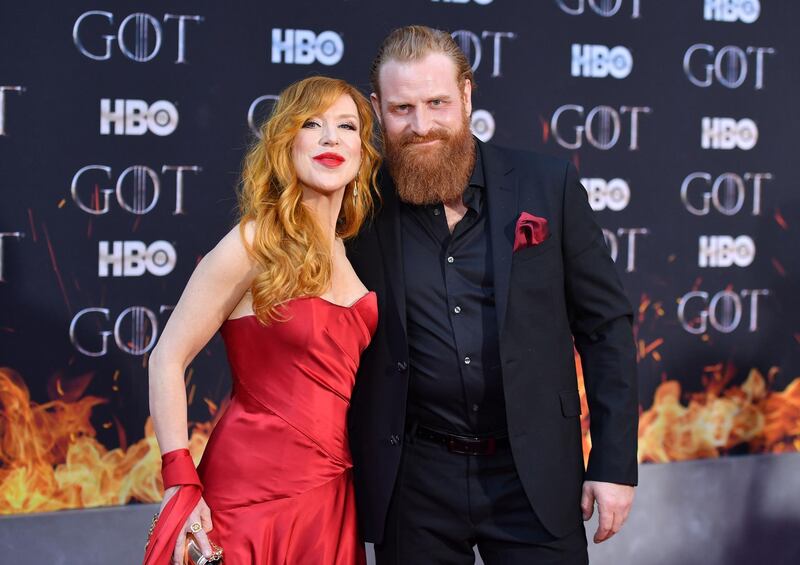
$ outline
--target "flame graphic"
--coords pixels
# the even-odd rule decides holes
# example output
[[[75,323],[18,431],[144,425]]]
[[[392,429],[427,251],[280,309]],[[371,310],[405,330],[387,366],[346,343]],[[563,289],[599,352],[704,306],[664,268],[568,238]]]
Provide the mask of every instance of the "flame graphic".
[[[41,404],[32,403],[26,384],[17,373],[7,368],[0,368],[0,514],[24,513],[125,504],[131,501],[156,502],[161,500],[163,489],[160,473],[160,454],[150,418],[145,425],[145,437],[125,450],[119,449],[108,450],[95,439],[96,432],[90,421],[92,408],[107,401],[90,395],[75,401],[55,400]],[[193,425],[189,446],[195,463],[199,461],[214,423],[207,422]]]
[[[580,358],[578,353],[574,350],[574,357],[576,368],[581,411],[580,419],[582,434],[582,448],[584,460],[584,467],[588,466],[588,460],[591,449],[590,420],[582,367]]]
[[[779,370],[773,367],[766,380],[757,369],[751,369],[743,385],[726,387],[734,374],[733,367],[719,364],[705,368],[711,376],[706,382],[705,391],[691,395],[687,405],[681,404],[681,384],[674,380],[666,380],[656,390],[652,406],[640,414],[638,434],[638,459],[640,463],[654,462],[658,463],[718,457],[735,448],[741,447],[750,453],[779,453],[800,451],[800,378],[794,379],[783,392],[768,390],[767,385]],[[590,420],[580,360],[575,354],[581,405],[584,463],[588,465],[588,459],[591,448]]]
[[[160,454],[150,418],[146,423],[143,438],[126,449],[108,449],[98,442],[90,418],[93,408],[107,400],[92,396],[73,399],[69,396],[40,404],[31,401],[28,389],[20,376],[10,369],[0,367],[0,514],[24,513],[125,504],[131,501],[156,502],[161,499]],[[728,386],[735,372],[731,366],[720,364],[706,368],[705,391],[688,396],[687,404],[681,403],[681,384],[669,379],[658,386],[652,406],[641,414],[639,426],[639,462],[664,462],[721,456],[736,446],[752,453],[800,451],[800,378],[795,379],[784,391],[772,391],[767,387],[779,370],[773,367],[766,378],[754,368],[741,386]],[[213,421],[192,424],[189,448],[195,463],[199,461],[214,425],[225,409],[205,398]],[[576,354],[581,405],[584,456],[587,460],[591,447],[588,409],[580,361]]]
[[[800,451],[800,378],[794,379],[783,392],[771,391],[767,388],[767,381],[757,369],[751,369],[743,385],[724,388],[730,376],[723,376],[724,367],[720,364],[707,368],[713,375],[704,392],[691,395],[687,405],[680,403],[681,387],[678,381],[666,381],[657,388],[651,408],[641,414],[639,425],[639,462],[664,462],[703,458],[718,457],[735,447],[743,447],[751,453]],[[773,368],[769,375],[774,375],[778,368]]]

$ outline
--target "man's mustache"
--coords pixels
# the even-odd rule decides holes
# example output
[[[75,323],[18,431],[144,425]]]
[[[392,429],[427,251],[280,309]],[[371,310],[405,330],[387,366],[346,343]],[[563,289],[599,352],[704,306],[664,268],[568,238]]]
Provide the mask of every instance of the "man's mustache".
[[[406,147],[412,145],[426,143],[439,140],[442,141],[448,141],[451,137],[447,131],[443,129],[430,130],[431,131],[424,135],[420,135],[411,133],[405,135],[400,138],[398,145],[402,147]]]

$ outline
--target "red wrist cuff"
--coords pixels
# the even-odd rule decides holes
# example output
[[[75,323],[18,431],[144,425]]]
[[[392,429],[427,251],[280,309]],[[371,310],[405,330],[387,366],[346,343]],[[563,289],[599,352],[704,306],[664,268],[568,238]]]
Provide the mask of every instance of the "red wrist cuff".
[[[189,450],[184,448],[171,451],[162,455],[162,475],[163,485],[165,489],[175,486],[184,485],[195,485],[202,488],[195,466],[190,454]]]

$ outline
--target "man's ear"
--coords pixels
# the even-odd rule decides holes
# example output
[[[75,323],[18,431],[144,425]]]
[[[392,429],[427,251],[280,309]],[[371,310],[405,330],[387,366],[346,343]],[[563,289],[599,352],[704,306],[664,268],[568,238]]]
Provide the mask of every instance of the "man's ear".
[[[472,112],[472,103],[471,99],[472,85],[470,79],[465,79],[463,88],[462,93],[466,114],[470,116]]]
[[[382,126],[382,120],[381,113],[380,100],[377,94],[374,92],[370,94],[370,102],[379,124]]]

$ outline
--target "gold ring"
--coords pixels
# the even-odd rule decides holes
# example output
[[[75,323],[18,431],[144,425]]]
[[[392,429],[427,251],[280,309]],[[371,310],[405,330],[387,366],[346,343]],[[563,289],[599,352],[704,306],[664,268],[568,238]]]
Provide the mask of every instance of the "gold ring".
[[[202,527],[201,523],[199,522],[195,522],[190,525],[190,528],[193,533],[197,533],[201,531]]]

